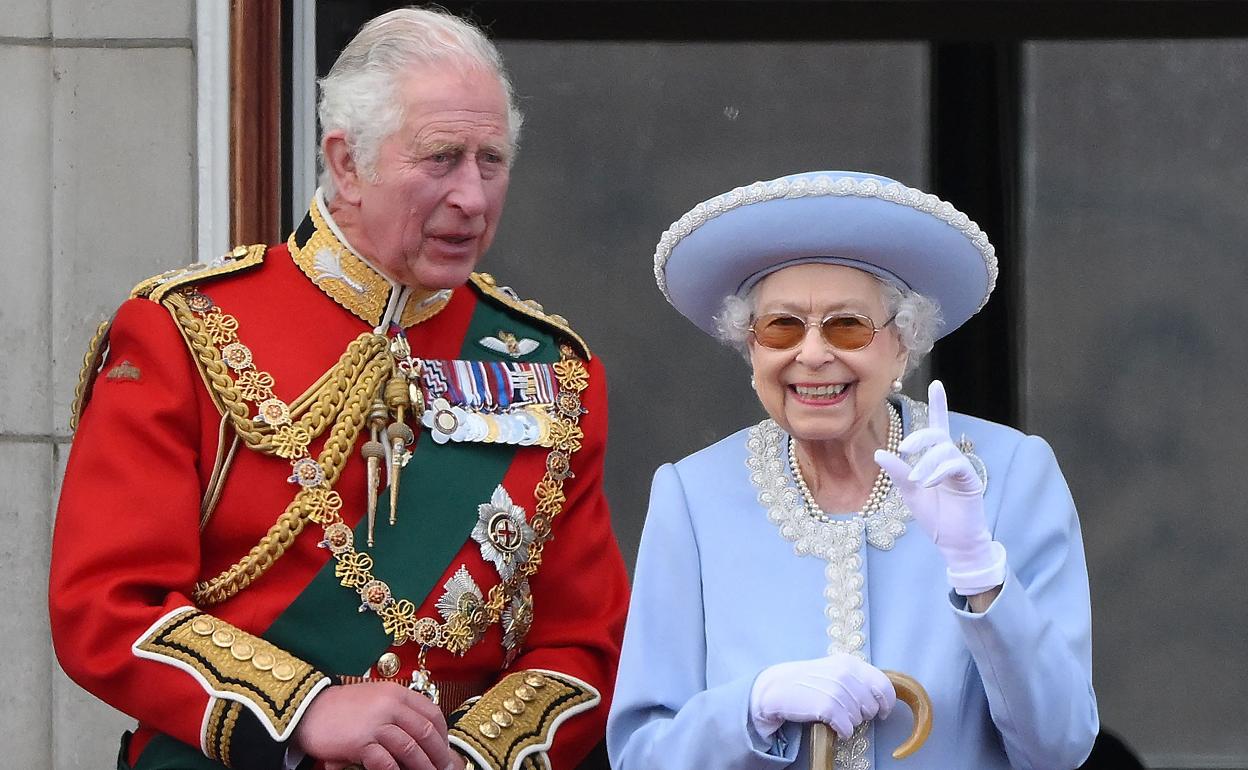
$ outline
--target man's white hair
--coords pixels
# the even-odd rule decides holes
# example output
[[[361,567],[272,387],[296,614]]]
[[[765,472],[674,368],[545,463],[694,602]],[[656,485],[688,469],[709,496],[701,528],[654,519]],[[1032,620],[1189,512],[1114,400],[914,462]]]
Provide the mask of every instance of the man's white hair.
[[[381,143],[399,128],[403,119],[403,106],[396,93],[400,78],[416,66],[450,63],[467,71],[480,68],[496,76],[506,93],[508,105],[508,135],[513,158],[523,120],[499,52],[478,28],[446,11],[406,7],[383,14],[366,23],[340,54],[328,74],[319,81],[320,93],[318,111],[322,135],[335,130],[343,130],[352,158],[365,178],[374,178],[375,166]],[[319,181],[327,200],[333,198],[336,191],[321,148],[318,155],[321,170]]]

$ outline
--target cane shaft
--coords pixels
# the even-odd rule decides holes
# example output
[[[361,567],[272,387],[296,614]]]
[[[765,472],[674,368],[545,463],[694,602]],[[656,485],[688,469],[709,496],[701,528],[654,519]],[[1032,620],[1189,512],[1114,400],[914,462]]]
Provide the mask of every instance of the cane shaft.
[[[810,724],[810,742],[811,770],[834,770],[835,752],[835,734],[830,726],[819,722]]]

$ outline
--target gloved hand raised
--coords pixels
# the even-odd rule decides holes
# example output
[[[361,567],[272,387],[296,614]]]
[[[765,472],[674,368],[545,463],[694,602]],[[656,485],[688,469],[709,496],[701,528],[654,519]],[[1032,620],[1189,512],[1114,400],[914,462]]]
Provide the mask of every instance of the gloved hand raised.
[[[761,738],[768,739],[787,721],[800,723],[821,722],[830,726],[844,739],[851,736],[855,727],[863,722],[877,717],[886,718],[897,701],[893,684],[881,670],[848,653],[835,653],[822,658],[776,664],[765,669],[756,678],[751,691],[749,709],[751,722]]]
[[[959,595],[969,596],[982,593],[1002,584],[1006,576],[1005,548],[993,540],[987,526],[983,502],[984,486],[971,463],[955,445],[950,437],[946,393],[940,381],[936,380],[929,385],[929,426],[907,436],[898,447],[900,452],[914,454],[927,450],[913,468],[898,455],[882,450],[875,451],[875,461],[889,474],[917,522],[936,545],[946,562],[948,582]]]

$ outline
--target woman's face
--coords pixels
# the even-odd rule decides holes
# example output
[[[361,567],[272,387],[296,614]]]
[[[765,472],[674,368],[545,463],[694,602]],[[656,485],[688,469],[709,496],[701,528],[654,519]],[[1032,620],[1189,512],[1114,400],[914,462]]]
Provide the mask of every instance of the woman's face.
[[[834,349],[822,337],[817,323],[832,312],[852,312],[868,316],[878,329],[888,318],[878,281],[868,273],[846,266],[813,263],[784,268],[764,278],[754,291],[754,319],[770,313],[790,313],[810,323],[800,344],[788,350],[775,350],[760,345],[751,334],[749,348],[756,392],[766,412],[789,434],[804,441],[847,441],[865,429],[871,416],[878,411],[889,392],[892,380],[901,376],[905,367],[905,353],[893,324],[881,330],[867,347],[851,352]]]

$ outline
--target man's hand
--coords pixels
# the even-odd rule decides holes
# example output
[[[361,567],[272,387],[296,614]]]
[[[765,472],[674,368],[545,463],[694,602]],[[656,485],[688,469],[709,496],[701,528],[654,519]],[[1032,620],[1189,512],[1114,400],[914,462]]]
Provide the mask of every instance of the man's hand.
[[[446,722],[439,708],[426,697],[394,683],[378,682],[329,687],[315,697],[295,730],[292,741],[299,750],[324,762],[327,770],[339,770],[354,764],[369,770],[461,770],[463,759],[449,748]]]

